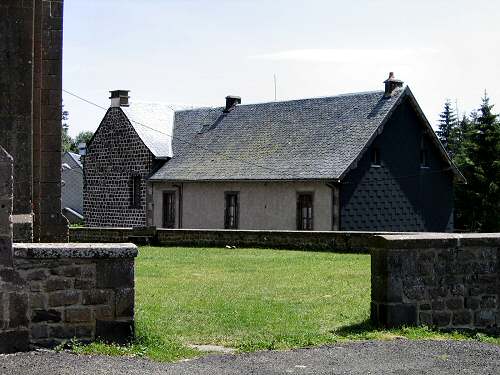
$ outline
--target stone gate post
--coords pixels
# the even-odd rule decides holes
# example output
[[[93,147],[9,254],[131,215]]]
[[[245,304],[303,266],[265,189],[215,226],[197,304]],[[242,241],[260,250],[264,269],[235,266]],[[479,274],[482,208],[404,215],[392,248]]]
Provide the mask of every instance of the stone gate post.
[[[27,350],[29,345],[28,294],[25,286],[25,282],[14,268],[13,259],[12,232],[12,225],[11,218],[13,206],[13,159],[0,145],[0,308],[0,353],[6,353]]]
[[[0,145],[0,265],[3,266],[13,267],[12,240],[12,226],[11,219],[13,200],[13,159]]]

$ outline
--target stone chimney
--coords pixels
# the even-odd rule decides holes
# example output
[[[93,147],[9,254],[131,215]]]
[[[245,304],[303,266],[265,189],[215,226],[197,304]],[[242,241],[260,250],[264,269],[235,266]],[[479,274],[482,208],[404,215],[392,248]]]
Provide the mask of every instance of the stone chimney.
[[[402,88],[404,82],[398,79],[396,79],[393,72],[390,72],[389,75],[388,80],[387,78],[384,82],[385,86],[385,90],[384,97],[388,98],[393,96],[395,92],[399,91],[397,90],[401,88]]]
[[[228,95],[230,96],[226,96],[226,105],[224,111],[226,113],[227,113],[231,111],[235,108],[237,104],[241,104],[241,97],[237,96],[232,96]]]
[[[114,91],[110,91],[111,95],[109,99],[111,99],[111,107],[128,107],[129,105],[129,90],[112,90]]]

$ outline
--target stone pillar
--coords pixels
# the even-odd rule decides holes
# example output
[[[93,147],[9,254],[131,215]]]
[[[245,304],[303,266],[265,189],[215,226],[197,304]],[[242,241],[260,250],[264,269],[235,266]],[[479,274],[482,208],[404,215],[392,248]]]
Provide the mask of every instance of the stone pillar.
[[[13,211],[16,221],[31,221],[32,209],[32,97],[33,71],[33,25],[34,13],[33,4],[27,1],[2,1],[0,5],[0,70],[1,74],[0,85],[0,142],[14,159],[14,206]],[[25,224],[21,223],[15,225],[15,234],[18,239],[24,241],[31,241],[32,237],[31,223]]]
[[[58,0],[0,1],[0,70],[2,74],[0,81],[0,139],[4,148],[14,157],[14,206],[13,210],[14,232],[14,240],[23,242],[40,241],[66,242],[68,239],[67,222],[61,212],[61,135],[62,91],[62,24],[63,0]]]
[[[11,217],[13,202],[13,161],[10,155],[0,146],[0,308],[0,353],[14,352],[27,350],[29,346],[28,294],[25,286],[25,282],[13,266],[12,233]]]
[[[33,132],[35,140],[33,157],[35,190],[34,204],[35,210],[35,233],[39,235],[39,242],[68,242],[68,224],[61,212],[61,138],[62,90],[62,49],[63,27],[63,0],[35,0],[34,40],[34,93]]]
[[[428,233],[416,235],[379,235],[373,241],[371,263],[372,290],[371,315],[373,324],[388,327],[424,325],[446,330],[459,330],[482,331],[494,334],[500,334],[500,233],[480,234],[462,234]]]
[[[12,226],[11,219],[13,200],[13,183],[12,179],[13,169],[13,161],[11,156],[0,146],[0,266],[13,266],[12,245]]]

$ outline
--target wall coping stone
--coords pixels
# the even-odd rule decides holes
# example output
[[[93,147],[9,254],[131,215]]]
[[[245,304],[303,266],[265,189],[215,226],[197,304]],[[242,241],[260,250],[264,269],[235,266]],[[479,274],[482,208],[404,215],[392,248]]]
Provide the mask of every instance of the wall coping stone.
[[[421,233],[419,234],[379,234],[374,236],[371,242],[371,248],[378,249],[405,249],[428,248],[440,248],[472,246],[477,246],[500,247],[500,233],[472,233],[462,234],[440,233]]]
[[[13,243],[14,257],[23,258],[88,258],[101,259],[124,258],[135,258],[138,254],[137,246],[131,243]]]

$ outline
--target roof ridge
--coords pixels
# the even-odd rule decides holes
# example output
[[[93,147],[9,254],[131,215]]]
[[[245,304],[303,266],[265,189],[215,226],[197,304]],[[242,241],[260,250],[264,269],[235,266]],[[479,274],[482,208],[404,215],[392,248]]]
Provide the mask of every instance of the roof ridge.
[[[371,94],[375,94],[384,93],[384,90],[371,90],[373,91],[368,91],[354,92],[335,95],[326,96],[322,96],[303,98],[283,100],[267,101],[251,103],[242,104],[238,104],[238,107],[253,106],[263,105],[270,104],[280,104],[305,101],[323,99],[339,98],[346,97],[359,96]],[[195,107],[190,109],[179,110],[175,112],[185,112],[198,110],[205,109],[217,109],[224,108],[224,106],[203,106],[199,107]]]

